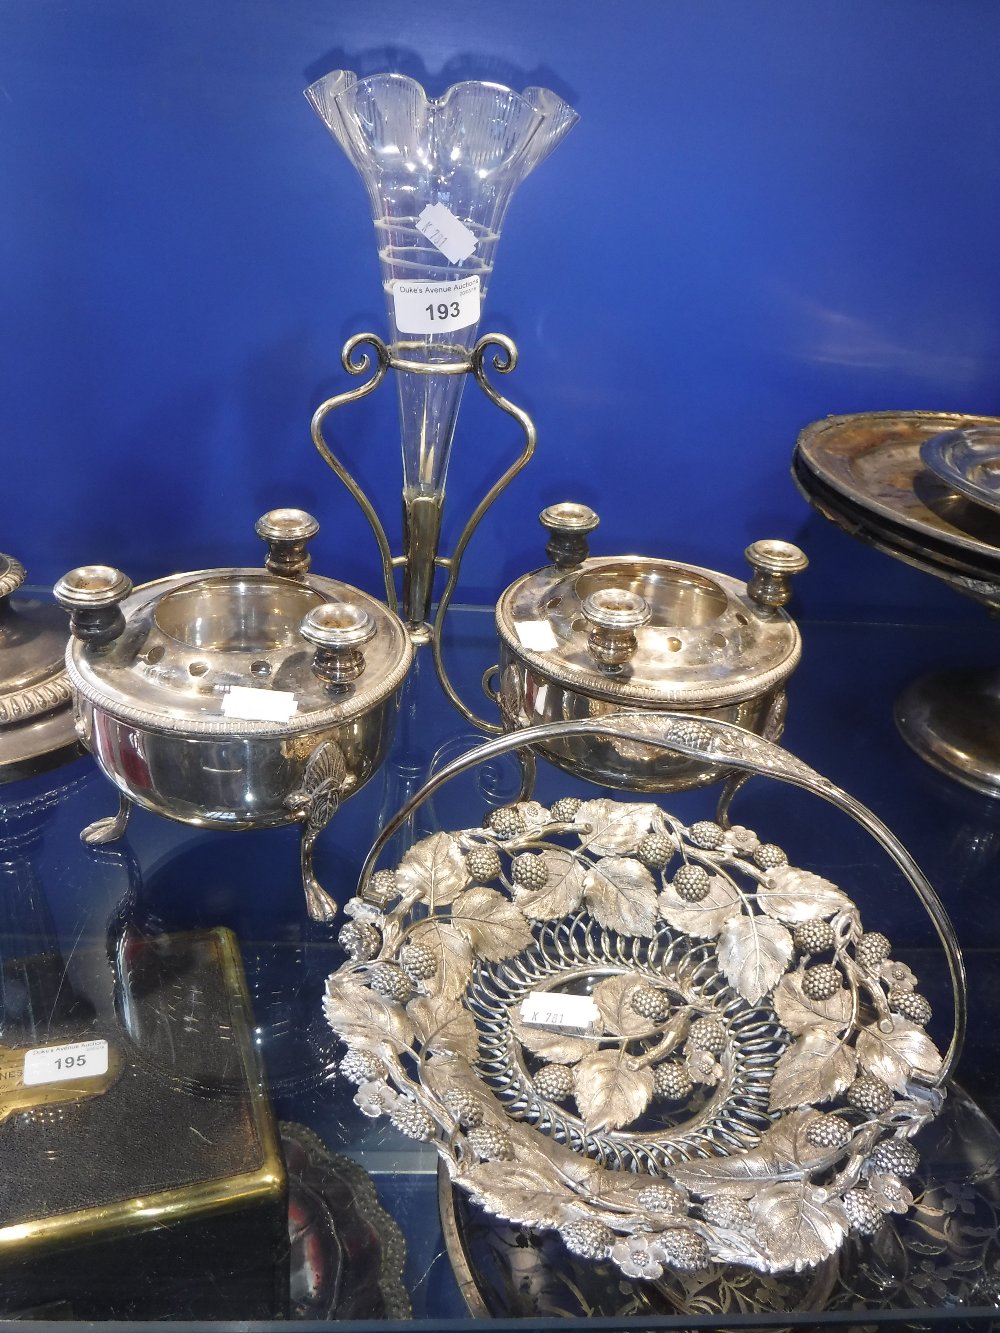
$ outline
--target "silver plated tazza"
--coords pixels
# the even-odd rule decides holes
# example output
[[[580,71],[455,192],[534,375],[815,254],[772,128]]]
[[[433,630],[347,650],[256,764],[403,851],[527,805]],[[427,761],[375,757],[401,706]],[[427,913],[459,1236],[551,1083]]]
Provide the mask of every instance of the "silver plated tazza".
[[[926,1031],[931,1008],[883,934],[864,929],[856,904],[829,879],[790,864],[784,852],[743,827],[702,820],[686,826],[653,803],[563,798],[547,808],[532,800],[493,810],[481,828],[432,835],[413,846],[393,871],[373,869],[391,838],[438,787],[470,766],[524,745],[607,727],[627,739],[635,713],[609,719],[550,725],[485,743],[443,769],[389,822],[369,856],[340,938],[351,959],[328,979],[323,1010],[348,1049],[340,1071],[359,1085],[355,1103],[368,1116],[386,1116],[400,1132],[434,1144],[453,1182],[496,1217],[558,1233],[571,1253],[613,1261],[628,1278],[659,1279],[666,1269],[694,1273],[721,1261],[772,1273],[811,1267],[835,1253],[850,1233],[874,1234],[888,1213],[906,1212],[913,1200],[905,1182],[920,1160],[909,1138],[936,1115],[961,1047],[965,1018],[965,976],[954,931],[937,896],[904,848],[869,810],[774,744],[726,723],[664,713],[654,745],[797,784],[854,817],[905,874],[942,940],[953,986],[954,1029],[943,1057]]]
[[[791,597],[790,578],[808,566],[803,552],[786,541],[764,540],[753,543],[745,553],[753,573],[747,581],[690,565],[642,556],[590,557],[587,536],[598,526],[598,515],[586,506],[565,502],[545,509],[539,518],[550,537],[546,548],[551,564],[517,579],[500,597],[495,611],[501,658],[484,680],[498,705],[504,731],[552,722],[609,716],[626,709],[644,709],[644,719],[635,729],[658,731],[657,713],[667,709],[729,722],[776,740],[781,736],[786,704],[785,684],[801,658],[801,640],[797,626],[783,609]],[[724,767],[612,737],[574,734],[545,744],[538,753],[575,776],[632,791],[666,792],[713,783],[726,773]]]
[[[819,512],[849,534],[900,561],[928,573],[981,604],[994,616],[1000,609],[1000,516],[995,507],[972,501],[954,483],[929,466],[924,456],[936,440],[997,439],[1000,429],[998,419],[925,412],[881,412],[832,417],[808,425],[798,437],[792,471],[800,491]],[[987,796],[1000,797],[1000,669],[989,667],[936,672],[913,681],[896,700],[894,714],[901,736],[921,758],[949,777]]]
[[[266,569],[218,569],[170,576],[135,589],[125,574],[105,566],[84,566],[70,572],[55,585],[56,599],[70,612],[73,635],[65,655],[80,737],[121,794],[118,814],[85,828],[83,840],[99,844],[122,836],[133,803],[183,823],[236,830],[272,827],[297,821],[301,826],[301,870],[308,911],[315,920],[330,921],[337,906],[312,872],[314,841],[342,803],[372,777],[391,744],[401,687],[412,660],[412,647],[401,621],[379,601],[344,583],[310,574],[307,542],[319,530],[316,520],[298,509],[269,511],[256,528],[268,545]]]

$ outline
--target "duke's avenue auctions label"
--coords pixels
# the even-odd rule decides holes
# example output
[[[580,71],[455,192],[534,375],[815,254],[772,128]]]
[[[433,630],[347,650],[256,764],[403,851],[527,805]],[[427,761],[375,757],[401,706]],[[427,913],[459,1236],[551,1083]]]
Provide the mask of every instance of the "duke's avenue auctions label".
[[[396,325],[400,332],[421,334],[444,333],[472,326],[479,320],[481,309],[480,280],[477,274],[452,282],[424,282],[398,279],[391,284]]]
[[[600,1014],[595,1001],[589,996],[551,992],[535,992],[523,998],[520,1008],[521,1019],[527,1026],[553,1028],[580,1035],[587,1035],[594,1031]]]
[[[231,685],[223,697],[220,709],[225,716],[247,720],[278,721],[288,721],[297,710],[297,700],[293,692]]]
[[[425,207],[417,218],[416,227],[452,264],[459,264],[472,255],[476,246],[476,237],[472,231],[443,204],[437,203]]]
[[[108,1072],[109,1062],[108,1042],[102,1038],[74,1043],[33,1049],[24,1052],[23,1081],[26,1087],[101,1076]]]

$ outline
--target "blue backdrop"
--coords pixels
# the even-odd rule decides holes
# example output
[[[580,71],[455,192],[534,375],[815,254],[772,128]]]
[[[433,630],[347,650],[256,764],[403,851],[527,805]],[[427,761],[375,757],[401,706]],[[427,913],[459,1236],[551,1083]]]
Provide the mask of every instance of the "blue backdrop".
[[[375,552],[362,521],[310,445],[307,426],[316,403],[345,384],[338,353],[348,334],[385,327],[373,234],[363,185],[302,97],[303,86],[333,67],[412,73],[433,93],[466,76],[551,85],[580,111],[581,123],[513,199],[483,322],[517,339],[522,364],[506,385],[539,423],[540,451],[469,550],[462,599],[489,602],[513,576],[543,559],[536,511],[560,497],[593,502],[605,519],[595,548],[673,556],[736,572],[747,542],[762,535],[799,539],[814,559],[799,604],[810,615],[978,615],[945,588],[849,541],[810,512],[787,476],[797,429],[828,412],[904,408],[1000,412],[1000,90],[996,76],[1000,6],[986,0],[509,0],[505,4],[421,5],[384,0],[0,0],[0,446],[3,464],[0,547],[24,558],[34,582],[49,582],[74,564],[99,560],[121,565],[136,581],[178,568],[259,561],[253,520],[274,504],[304,505],[322,520],[314,567],[375,589]],[[520,445],[515,427],[469,391],[459,424],[445,528],[454,535],[474,501]],[[389,387],[337,421],[338,439],[398,531],[396,398]]]

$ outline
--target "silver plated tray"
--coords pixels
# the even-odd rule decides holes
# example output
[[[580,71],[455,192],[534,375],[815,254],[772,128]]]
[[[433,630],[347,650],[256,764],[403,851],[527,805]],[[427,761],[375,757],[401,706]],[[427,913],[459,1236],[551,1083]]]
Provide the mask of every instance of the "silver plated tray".
[[[699,1272],[721,1262],[775,1274],[814,1266],[838,1251],[850,1232],[868,1234],[913,1202],[904,1180],[919,1160],[908,1139],[936,1114],[964,1029],[964,979],[952,929],[933,891],[902,847],[869,811],[778,747],[731,725],[666,714],[658,743],[680,753],[774,776],[810,790],[858,819],[906,874],[939,932],[951,968],[955,1008],[953,1041],[943,1058],[924,1029],[931,1010],[883,934],[864,930],[856,905],[830,880],[789,864],[784,851],[744,828],[701,819],[687,827],[652,803],[564,799],[547,808],[529,801],[491,812],[483,828],[435,834],[412,847],[394,871],[371,872],[381,850],[437,787],[472,764],[568,730],[627,737],[632,716],[538,728],[488,743],[438,773],[389,824],[372,850],[341,938],[351,959],[328,979],[324,1006],[328,1021],[349,1048],[340,1071],[359,1084],[358,1109],[436,1147],[452,1180],[491,1215],[558,1234],[572,1255],[611,1262],[629,1279],[657,1280],[666,1271]]]
[[[975,502],[994,511],[1000,510],[1000,427],[981,426],[944,432],[924,441],[920,449],[921,459],[941,480]]]

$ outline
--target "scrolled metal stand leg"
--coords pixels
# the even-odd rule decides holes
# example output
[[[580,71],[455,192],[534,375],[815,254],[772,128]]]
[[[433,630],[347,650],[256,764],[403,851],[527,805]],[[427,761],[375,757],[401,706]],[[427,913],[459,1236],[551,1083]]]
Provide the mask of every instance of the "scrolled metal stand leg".
[[[89,846],[98,846],[113,842],[121,838],[125,834],[134,803],[122,792],[119,797],[119,807],[116,814],[94,821],[83,829],[80,834],[81,841]]]
[[[320,923],[331,923],[337,914],[337,904],[318,881],[314,873],[313,858],[314,846],[319,833],[326,827],[336,810],[336,803],[331,810],[329,802],[323,802],[320,807],[314,807],[301,827],[300,844],[300,868],[308,915],[311,920]]]
[[[787,695],[784,690],[780,690],[771,698],[761,731],[764,739],[777,744],[782,737],[787,710]],[[724,828],[730,827],[730,807],[737,794],[753,775],[751,772],[737,772],[731,774],[725,781],[716,809],[716,822]]]

